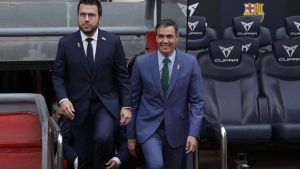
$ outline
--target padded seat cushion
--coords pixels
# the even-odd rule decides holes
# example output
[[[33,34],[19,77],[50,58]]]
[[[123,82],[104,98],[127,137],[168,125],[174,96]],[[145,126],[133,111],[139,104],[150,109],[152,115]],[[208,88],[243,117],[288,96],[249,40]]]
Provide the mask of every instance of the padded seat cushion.
[[[286,141],[291,141],[296,140],[294,141],[299,141],[300,139],[299,134],[300,136],[299,130],[300,132],[300,124],[298,123],[279,123],[277,124],[273,124],[273,129],[274,137]]]
[[[42,152],[41,133],[41,129],[39,117],[37,113],[31,112],[0,112],[0,168],[7,169],[42,169]]]
[[[234,32],[237,37],[252,37],[254,38],[258,36],[260,31],[260,20],[258,17],[254,16],[237,16],[239,17],[234,17],[232,21],[233,27]]]
[[[31,112],[12,112],[14,113],[8,112],[10,113],[0,113],[0,147],[15,146],[16,146],[20,144],[21,146],[28,145],[36,145],[41,144],[41,133],[39,117],[37,113]]]
[[[256,142],[260,140],[262,141],[266,140],[267,141],[271,139],[272,135],[272,128],[270,124],[245,124],[243,125],[226,125],[224,126],[227,132],[227,135],[228,141],[248,140],[255,140]]]
[[[237,143],[254,142],[252,143],[265,142],[270,141],[272,137],[272,128],[270,124],[259,124],[255,123],[257,124],[245,124],[241,125],[237,124],[236,125],[232,124],[222,124],[225,128],[227,136],[227,141],[230,143]],[[220,140],[220,132],[218,128],[212,127],[208,127],[207,130],[208,134],[207,132],[209,138],[215,140]]]
[[[3,150],[1,147],[0,152],[0,168],[7,169],[41,169],[42,167],[42,161],[41,148],[37,149],[30,149],[26,150],[20,149],[6,149],[4,150],[9,150],[8,152]]]
[[[285,18],[285,25],[286,31],[290,37],[299,37],[300,35],[300,16],[290,16]]]

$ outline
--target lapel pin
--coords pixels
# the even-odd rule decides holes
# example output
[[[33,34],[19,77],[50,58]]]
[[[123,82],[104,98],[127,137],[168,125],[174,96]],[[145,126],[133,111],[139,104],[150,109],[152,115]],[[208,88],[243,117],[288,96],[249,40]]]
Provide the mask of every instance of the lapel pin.
[[[178,64],[177,67],[178,71],[180,69],[181,65]]]
[[[77,44],[78,49],[79,48],[81,47],[81,46],[79,42]]]
[[[106,41],[106,38],[105,37],[101,37],[101,40]]]

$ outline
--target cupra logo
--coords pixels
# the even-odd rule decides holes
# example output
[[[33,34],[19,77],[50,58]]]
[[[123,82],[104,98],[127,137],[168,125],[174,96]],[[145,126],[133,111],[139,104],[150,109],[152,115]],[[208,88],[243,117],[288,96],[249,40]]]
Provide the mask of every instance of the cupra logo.
[[[243,51],[247,52],[251,46],[252,44],[253,43],[248,43],[250,44],[242,45],[242,51]]]
[[[241,21],[241,23],[246,31],[248,32],[251,28],[251,26],[252,26],[254,22],[253,21],[248,23],[244,22]]]
[[[196,9],[199,3],[200,2],[190,5],[187,7],[188,6],[180,3],[177,3],[179,7],[182,11],[185,16],[187,16],[187,10],[189,10],[189,16],[192,16]]]
[[[193,22],[188,22],[188,25],[191,31],[194,31],[197,26],[199,22],[200,21],[196,21],[196,22],[191,23]]]
[[[218,46],[221,50],[225,58],[229,58],[227,57],[229,56],[231,52],[234,47],[234,46],[229,47],[227,48],[220,46]]]
[[[282,45],[283,47],[286,51],[290,58],[294,53],[295,51],[298,46],[298,45],[293,46],[289,47],[289,46]]]
[[[300,30],[300,23],[299,22],[293,21],[293,22],[297,28],[298,30],[299,32]]]

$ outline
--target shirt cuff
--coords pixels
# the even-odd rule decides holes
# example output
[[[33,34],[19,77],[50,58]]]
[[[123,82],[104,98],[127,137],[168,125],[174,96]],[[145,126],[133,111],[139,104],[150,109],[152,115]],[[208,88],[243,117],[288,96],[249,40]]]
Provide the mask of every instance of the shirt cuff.
[[[59,105],[60,105],[62,101],[66,100],[70,100],[68,98],[64,98],[59,101]]]
[[[78,158],[77,156],[74,162],[74,169],[78,169]]]
[[[133,108],[129,107],[122,107],[122,109],[125,108],[126,109],[130,109],[131,110]]]
[[[121,164],[121,162],[119,158],[115,157],[113,157],[112,160],[116,161],[116,162],[118,166],[118,168]]]

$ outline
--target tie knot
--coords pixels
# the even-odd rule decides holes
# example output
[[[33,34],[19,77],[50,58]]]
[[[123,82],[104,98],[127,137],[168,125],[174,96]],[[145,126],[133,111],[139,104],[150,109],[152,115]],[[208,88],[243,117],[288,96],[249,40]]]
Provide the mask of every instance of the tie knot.
[[[88,38],[85,40],[89,43],[94,39],[92,38]]]
[[[170,59],[166,57],[165,57],[163,61],[164,64],[168,64],[170,61]]]

